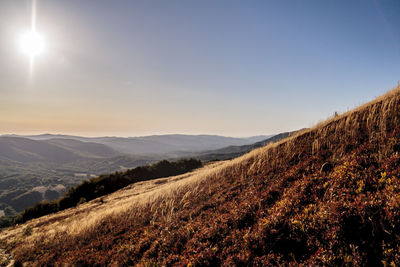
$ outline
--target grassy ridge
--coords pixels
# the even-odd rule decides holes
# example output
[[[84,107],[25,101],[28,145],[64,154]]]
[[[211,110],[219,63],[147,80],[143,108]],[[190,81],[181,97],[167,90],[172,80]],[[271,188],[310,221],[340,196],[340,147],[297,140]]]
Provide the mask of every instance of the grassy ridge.
[[[104,175],[85,181],[76,186],[71,188],[65,195],[58,199],[50,202],[46,201],[37,204],[32,207],[27,208],[15,218],[16,223],[22,223],[28,220],[56,212],[73,207],[79,204],[114,192],[132,183],[181,174],[202,166],[201,161],[193,159],[185,159],[174,162],[170,162],[166,160],[150,165],[142,166],[122,172],[116,172],[112,174]]]

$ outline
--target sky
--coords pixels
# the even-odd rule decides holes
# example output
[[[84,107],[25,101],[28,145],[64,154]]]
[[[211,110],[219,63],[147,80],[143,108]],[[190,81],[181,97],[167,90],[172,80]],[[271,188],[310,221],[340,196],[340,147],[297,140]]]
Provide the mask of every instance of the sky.
[[[246,136],[278,133],[312,126],[337,112],[344,112],[372,99],[395,87],[400,79],[400,1],[393,0],[277,1],[231,1],[117,0],[113,1],[36,0],[36,31],[42,35],[45,43],[44,51],[36,56],[31,72],[28,56],[22,52],[18,44],[21,34],[31,28],[32,1],[2,0],[0,4],[0,134],[24,134],[57,133],[91,136],[135,136],[172,133],[193,134],[216,134],[230,136]]]

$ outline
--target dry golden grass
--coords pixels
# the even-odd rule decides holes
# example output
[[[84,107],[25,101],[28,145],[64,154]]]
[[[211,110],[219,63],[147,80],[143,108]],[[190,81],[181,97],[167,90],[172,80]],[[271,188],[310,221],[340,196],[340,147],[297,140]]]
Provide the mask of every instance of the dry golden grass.
[[[168,222],[174,214],[174,210],[177,205],[185,207],[190,204],[190,200],[196,199],[200,192],[207,188],[211,189],[213,185],[212,179],[217,179],[223,173],[232,168],[238,169],[247,157],[243,157],[228,161],[222,161],[206,165],[202,168],[186,174],[136,183],[107,196],[102,197],[103,202],[98,199],[80,205],[54,214],[31,220],[21,225],[17,225],[13,227],[3,230],[0,235],[0,243],[5,247],[17,249],[28,249],[36,243],[45,240],[50,241],[56,239],[66,240],[83,235],[87,232],[95,231],[99,224],[103,222],[123,218],[123,220],[134,220],[140,218],[144,210],[150,210],[152,214],[152,219],[163,218]]]
[[[176,209],[190,207],[195,199],[217,190],[214,186],[219,179],[235,174],[235,179],[246,179],[246,177],[260,173],[265,166],[279,166],[290,159],[301,160],[307,154],[316,155],[322,150],[328,149],[337,152],[332,156],[338,158],[346,152],[346,140],[357,140],[358,135],[368,136],[369,141],[380,138],[385,136],[388,128],[400,123],[400,88],[397,87],[384,95],[353,110],[320,123],[314,127],[298,133],[288,138],[255,150],[237,159],[211,164],[193,172],[177,176],[137,183],[118,191],[103,198],[103,203],[97,199],[70,209],[30,221],[2,231],[0,235],[0,243],[13,254],[19,251],[29,251],[31,247],[38,243],[55,242],[54,240],[72,240],[89,232],[95,232],[97,228],[105,222],[132,221],[147,220],[151,226],[156,220],[173,221]],[[387,152],[383,149],[376,152],[376,157],[384,157]],[[147,217],[143,219],[145,213]]]
[[[185,201],[185,198],[194,197],[190,192],[196,192],[194,190],[200,181],[226,164],[226,162],[218,162],[206,166],[193,172],[177,176],[136,183],[107,196],[102,197],[103,203],[98,199],[82,204],[75,208],[71,208],[54,214],[31,220],[22,225],[18,225],[2,231],[0,237],[0,242],[10,244],[23,240],[27,244],[34,244],[35,240],[50,239],[60,234],[60,233],[72,236],[79,235],[91,229],[95,229],[98,224],[110,217],[117,217],[122,214],[134,217],[143,209],[149,208],[156,214],[167,214],[173,210],[175,201],[173,196],[182,191],[190,191],[185,194],[181,201]],[[164,204],[161,209],[154,204],[161,200]],[[31,232],[27,237],[25,229],[30,229]]]

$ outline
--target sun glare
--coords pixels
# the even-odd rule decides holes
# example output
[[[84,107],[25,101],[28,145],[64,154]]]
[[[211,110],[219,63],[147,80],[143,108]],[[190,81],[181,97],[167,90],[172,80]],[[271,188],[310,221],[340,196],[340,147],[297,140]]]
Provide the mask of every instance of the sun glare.
[[[20,42],[20,47],[22,52],[27,55],[32,59],[44,51],[45,47],[45,43],[43,37],[38,33],[34,31],[30,31],[25,33],[21,35]]]

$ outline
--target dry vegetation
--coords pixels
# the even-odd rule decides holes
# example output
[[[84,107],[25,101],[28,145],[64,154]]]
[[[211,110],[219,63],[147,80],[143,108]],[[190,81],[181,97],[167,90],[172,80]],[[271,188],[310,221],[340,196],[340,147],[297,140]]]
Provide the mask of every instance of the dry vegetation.
[[[17,263],[26,263],[30,265],[103,265],[107,264],[148,266],[153,264],[186,266],[223,265],[275,265],[279,264],[340,265],[400,265],[400,89],[398,88],[381,97],[352,111],[329,120],[282,141],[254,151],[234,160],[212,164],[189,174],[135,184],[108,196],[62,212],[30,221],[2,232],[0,238],[1,245],[10,253]]]

